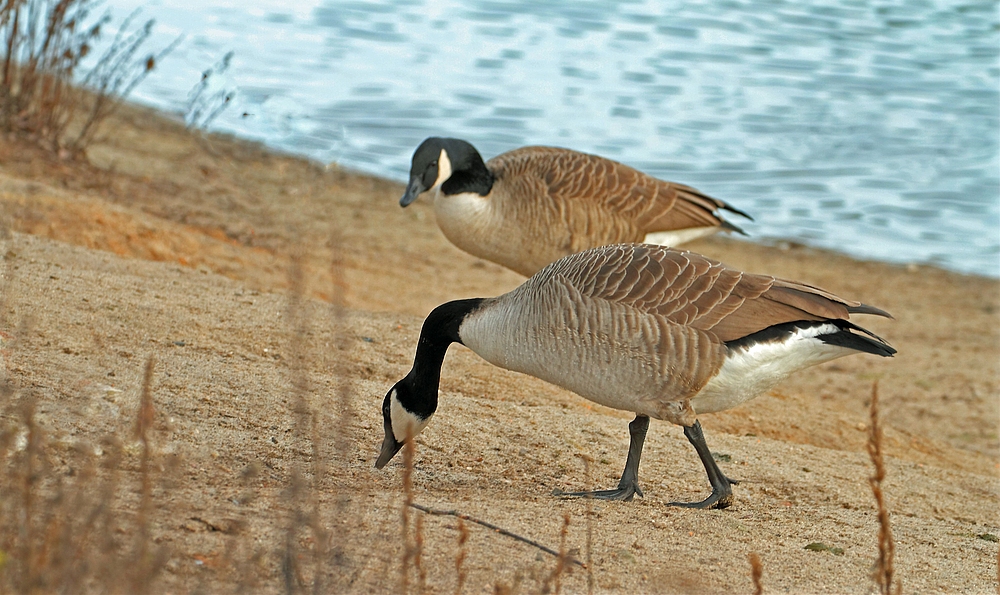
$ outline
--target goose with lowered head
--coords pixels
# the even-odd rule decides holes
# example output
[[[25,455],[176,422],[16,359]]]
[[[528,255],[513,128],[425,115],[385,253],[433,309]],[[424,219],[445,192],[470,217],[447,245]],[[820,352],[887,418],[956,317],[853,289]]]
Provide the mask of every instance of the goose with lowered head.
[[[707,446],[697,415],[731,409],[767,390],[797,370],[859,352],[889,357],[896,351],[882,339],[848,320],[853,313],[892,317],[881,309],[845,299],[807,284],[743,272],[694,253],[646,244],[623,244],[595,248],[557,260],[512,291],[497,297],[452,301],[435,308],[423,323],[411,371],[385,394],[382,409],[385,435],[376,467],[383,468],[407,440],[411,440],[427,425],[437,408],[440,371],[450,343],[461,343],[494,365],[543,379],[602,405],[636,413],[629,427],[631,438],[624,471],[616,489],[565,494],[627,501],[639,493],[638,468],[649,420],[653,418],[681,425],[707,472],[713,492],[701,502],[671,504],[699,508],[723,508],[732,504],[732,481],[721,472]]]
[[[722,230],[744,232],[721,217],[718,210],[726,210],[750,218],[744,212],[687,186],[660,180],[626,165],[602,157],[562,148],[535,146],[511,150],[485,162],[473,145],[460,139],[431,137],[421,143],[412,157],[410,181],[400,203],[404,208],[425,192],[434,191],[434,209],[438,225],[448,240],[464,251],[528,276],[559,258],[588,248],[623,242],[645,242],[671,246]]]

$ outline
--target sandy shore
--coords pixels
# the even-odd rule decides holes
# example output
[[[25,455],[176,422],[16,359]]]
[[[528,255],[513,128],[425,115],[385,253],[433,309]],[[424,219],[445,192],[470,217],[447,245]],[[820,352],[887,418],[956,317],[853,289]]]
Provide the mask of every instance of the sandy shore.
[[[522,277],[451,247],[438,230],[427,200],[400,210],[398,184],[276,154],[244,142],[197,136],[145,109],[128,108],[109,125],[106,139],[89,150],[90,165],[58,163],[24,146],[0,140],[0,216],[4,225],[1,329],[9,390],[0,404],[5,425],[20,423],[19,405],[31,400],[49,446],[44,457],[54,475],[73,467],[76,448],[115,433],[125,441],[115,506],[123,540],[136,534],[138,453],[131,436],[147,358],[154,356],[155,452],[156,468],[149,538],[163,554],[164,565],[151,584],[155,593],[230,590],[248,575],[259,592],[285,591],[282,554],[294,550],[305,583],[321,578],[332,591],[398,592],[403,557],[401,463],[379,472],[371,468],[383,432],[378,407],[386,390],[408,370],[422,316],[439,303],[462,297],[496,295],[520,284]],[[734,506],[722,512],[669,509],[665,502],[706,496],[704,471],[678,427],[652,423],[640,475],[646,498],[629,503],[589,503],[552,498],[553,488],[609,487],[618,479],[627,446],[629,414],[602,408],[538,380],[493,368],[462,347],[454,347],[445,364],[439,413],[418,442],[413,480],[416,503],[470,514],[558,549],[566,517],[566,550],[593,558],[589,573],[579,568],[559,576],[565,592],[587,592],[589,574],[597,592],[752,592],[747,553],[761,555],[766,592],[868,592],[878,530],[865,447],[872,382],[878,381],[886,433],[888,501],[896,539],[896,569],[906,592],[996,593],[1000,497],[1000,282],[931,268],[864,262],[800,246],[769,247],[720,237],[685,246],[747,270],[798,279],[891,311],[897,319],[861,321],[900,350],[892,360],[857,355],[808,370],[737,410],[703,417],[706,437],[728,475],[741,479]],[[541,592],[557,561],[534,548],[467,522],[465,591]],[[421,564],[428,592],[454,592],[460,548],[455,517],[423,518]],[[291,515],[301,508],[333,537],[330,546]],[[824,543],[840,552],[806,550],[811,543]],[[14,506],[10,491],[0,504]]]

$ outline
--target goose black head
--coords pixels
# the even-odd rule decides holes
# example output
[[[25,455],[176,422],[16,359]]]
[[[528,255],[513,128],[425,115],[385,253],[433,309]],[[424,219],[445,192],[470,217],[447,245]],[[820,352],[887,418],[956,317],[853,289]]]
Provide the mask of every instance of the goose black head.
[[[412,156],[409,184],[400,201],[400,206],[405,207],[414,201],[423,192],[441,187],[451,180],[457,184],[456,192],[475,191],[483,195],[487,194],[492,184],[492,177],[486,167],[480,154],[470,143],[459,139],[436,137],[431,137],[424,140],[418,147]],[[469,181],[474,182],[469,188]]]
[[[380,453],[375,465],[379,470],[388,463],[408,440],[412,439],[426,427],[437,408],[441,367],[450,344],[461,341],[459,330],[465,317],[479,308],[485,302],[481,297],[448,302],[435,308],[424,321],[410,372],[390,389],[383,400],[382,408],[383,424],[385,434]]]
[[[385,396],[382,407],[383,423],[385,433],[379,456],[375,464],[376,469],[382,469],[396,454],[403,446],[407,440],[413,439],[429,422],[434,410],[426,411],[419,406],[414,407],[410,384],[404,379],[396,383]]]

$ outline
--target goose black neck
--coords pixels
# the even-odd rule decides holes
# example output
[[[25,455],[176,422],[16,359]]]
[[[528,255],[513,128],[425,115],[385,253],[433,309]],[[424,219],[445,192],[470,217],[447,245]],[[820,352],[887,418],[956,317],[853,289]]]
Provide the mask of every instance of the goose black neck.
[[[450,195],[473,192],[483,196],[489,194],[495,179],[478,152],[472,145],[456,139],[447,139],[455,141],[449,146],[444,146],[452,161],[452,173],[450,178],[442,184],[441,191],[446,195]]]
[[[448,302],[437,307],[425,319],[421,331],[412,368],[404,380],[412,390],[413,403],[403,402],[404,407],[415,413],[433,412],[436,407],[441,368],[449,346],[453,343],[462,343],[459,333],[459,329],[464,318],[479,307],[484,298],[475,298]],[[408,400],[401,394],[401,401]]]

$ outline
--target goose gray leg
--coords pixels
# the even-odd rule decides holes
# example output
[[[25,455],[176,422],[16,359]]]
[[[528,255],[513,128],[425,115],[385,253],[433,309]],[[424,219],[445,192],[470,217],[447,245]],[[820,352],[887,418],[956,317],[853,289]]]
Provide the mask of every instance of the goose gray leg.
[[[712,487],[712,495],[700,502],[670,502],[670,506],[705,509],[714,508],[721,509],[726,508],[733,503],[733,496],[731,485],[739,482],[725,476],[718,467],[706,443],[700,423],[697,419],[693,426],[684,426],[684,434],[696,450],[705,468]]]
[[[643,494],[638,484],[638,470],[645,437],[650,420],[648,416],[637,414],[634,420],[629,424],[630,438],[630,444],[626,464],[617,489],[576,492],[564,492],[558,489],[554,491],[553,495],[562,496],[585,497],[607,500],[615,500],[630,501],[637,493],[641,498]]]

